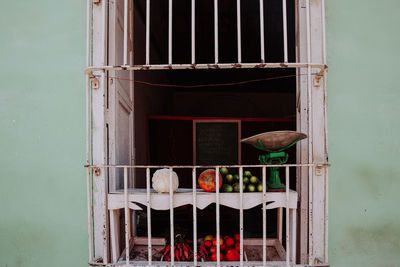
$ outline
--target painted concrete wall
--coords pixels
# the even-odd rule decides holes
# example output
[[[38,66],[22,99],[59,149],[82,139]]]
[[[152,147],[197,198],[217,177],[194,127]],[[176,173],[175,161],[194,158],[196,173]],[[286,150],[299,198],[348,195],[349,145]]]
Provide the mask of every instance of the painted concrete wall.
[[[0,183],[0,267],[39,266],[85,266],[88,258],[86,190],[85,172],[83,167],[85,160],[85,82],[83,72],[85,65],[85,40],[86,6],[84,0],[40,0],[34,1],[23,0],[19,1],[1,1],[0,14]]]
[[[84,92],[85,24],[85,1],[79,0],[60,1],[39,0],[35,1],[3,1],[0,10],[0,137],[0,266],[87,266],[87,225],[84,165],[85,140]],[[327,0],[327,30],[329,70],[329,124],[330,160],[333,165],[330,171],[330,261],[333,266],[400,266],[400,211],[399,206],[400,166],[397,162],[400,150],[400,125],[398,117],[400,113],[400,89],[396,78],[400,76],[396,63],[400,61],[400,37],[398,29],[400,4],[397,0],[373,1]]]
[[[398,62],[400,62],[400,36],[399,32],[400,18],[400,0],[373,1],[351,0],[326,0],[328,60],[329,67],[328,82],[330,161],[332,165],[330,172],[330,229],[329,242],[330,262],[335,266],[400,266],[400,199],[399,195],[400,183],[400,119],[400,84],[398,80],[400,73]]]

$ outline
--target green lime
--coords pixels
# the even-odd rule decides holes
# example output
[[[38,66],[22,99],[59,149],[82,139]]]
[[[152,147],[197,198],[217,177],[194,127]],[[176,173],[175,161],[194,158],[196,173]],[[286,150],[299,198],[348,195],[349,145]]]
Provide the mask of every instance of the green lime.
[[[257,185],[257,190],[258,192],[262,192],[263,190],[263,184],[261,183]]]
[[[249,178],[247,177],[243,177],[243,184],[248,184],[249,182]]]
[[[223,187],[223,192],[232,192],[233,191],[233,187],[232,186],[228,184],[224,184]]]
[[[245,171],[244,174],[245,177],[251,177],[252,175],[250,171]]]
[[[233,174],[234,181],[237,182],[239,181],[239,176],[240,175],[236,174],[234,176]]]
[[[233,182],[233,178],[234,179],[232,174],[227,174],[225,178],[226,182],[229,183],[229,184]]]
[[[228,169],[226,167],[222,167],[220,170],[221,175],[225,176],[226,175],[228,174]]]
[[[254,192],[256,189],[255,185],[254,184],[250,184],[246,187],[248,187],[248,191],[250,192]]]
[[[258,182],[258,178],[255,176],[251,176],[250,181],[252,184],[257,184]]]
[[[240,191],[240,187],[239,183],[235,183],[233,186],[233,191],[235,192],[239,192]]]

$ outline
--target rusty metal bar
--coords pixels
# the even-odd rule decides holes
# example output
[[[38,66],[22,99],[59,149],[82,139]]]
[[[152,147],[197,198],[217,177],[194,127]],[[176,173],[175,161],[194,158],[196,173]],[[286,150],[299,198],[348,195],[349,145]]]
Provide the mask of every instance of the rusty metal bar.
[[[218,167],[220,168],[224,167],[229,168],[241,168],[239,167],[248,168],[253,168],[268,167],[266,168],[275,167],[310,167],[315,166],[321,168],[326,168],[330,166],[330,164],[323,164],[314,163],[310,164],[292,164],[270,165],[193,165],[195,166],[187,165],[178,165],[174,166],[168,165],[87,165],[83,167],[90,168],[136,168],[141,169],[152,168],[150,169],[157,168],[172,168],[176,169],[187,168],[214,168]]]
[[[175,255],[174,244],[174,212],[173,193],[173,182],[172,178],[173,168],[171,167],[168,169],[170,170],[169,179],[169,191],[170,211],[170,235],[171,255],[171,266],[174,266],[174,259]],[[170,1],[172,0],[168,0]]]
[[[260,42],[261,58],[261,62],[264,63],[265,61],[265,52],[264,27],[264,9],[263,0],[259,0],[260,16]]]
[[[196,168],[192,168],[192,178],[193,198],[193,206],[192,204],[193,210],[193,253],[194,257],[193,262],[194,260],[194,266],[197,266],[197,195],[196,184],[197,186],[196,177]]]
[[[218,49],[219,49],[218,45],[219,40],[218,39],[218,0],[214,0],[214,60],[216,65],[219,61],[219,56]]]
[[[130,257],[129,259],[130,246],[129,241],[130,243],[130,218],[129,209],[128,182],[128,168],[124,167],[124,197],[125,225],[125,246],[126,260],[126,264],[129,264]]]
[[[150,0],[146,0],[146,65],[150,65]]]
[[[103,203],[104,214],[103,221],[105,229],[109,229],[108,218],[108,200],[107,196],[108,190],[107,175],[105,169],[107,168],[102,167],[99,172],[104,174],[104,178],[103,189],[104,190]],[[109,235],[108,231],[104,232],[103,233],[103,259],[104,263],[109,263]]]
[[[233,69],[254,68],[258,69],[259,68],[305,68],[309,67],[321,69],[327,69],[326,65],[319,63],[287,63],[244,63],[240,64],[236,63],[221,63],[199,64],[166,64],[144,65],[115,66],[95,66],[86,68],[85,72],[90,73],[94,71],[111,70],[123,70],[127,71],[142,70],[160,70],[183,69]]]
[[[263,197],[262,212],[264,213],[262,214],[263,220],[263,243],[262,247],[263,253],[263,266],[266,266],[267,256],[267,246],[266,242],[267,236],[267,230],[266,211],[266,199],[267,201],[266,195],[267,197],[266,190],[266,167],[262,167],[262,179],[263,191],[262,189]]]
[[[192,0],[191,5],[191,63],[194,64],[195,64],[195,0]]]
[[[147,168],[146,171],[146,188],[147,208],[147,221],[148,249],[148,265],[151,266],[152,264],[152,244],[151,240],[152,236],[151,222],[151,205],[150,188],[151,184],[150,183],[150,168]]]
[[[282,0],[283,19],[283,32],[284,50],[284,62],[287,63],[288,61],[288,49],[287,32],[287,9],[286,0]]]
[[[285,170],[285,178],[286,180],[285,184],[286,190],[285,188],[286,194],[286,206],[285,204],[286,217],[285,221],[286,227],[286,265],[289,267],[290,265],[290,241],[289,236],[290,232],[289,223],[289,204],[290,198],[289,191],[290,187],[289,172],[289,167],[286,167]]]
[[[242,61],[242,53],[241,48],[242,50],[241,43],[241,0],[237,0],[237,51],[238,63],[240,64]]]

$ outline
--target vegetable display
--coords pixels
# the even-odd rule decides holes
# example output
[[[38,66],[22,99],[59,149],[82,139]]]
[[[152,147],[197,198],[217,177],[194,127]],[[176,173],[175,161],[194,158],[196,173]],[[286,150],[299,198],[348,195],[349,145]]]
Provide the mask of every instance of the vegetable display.
[[[220,169],[220,173],[223,177],[222,193],[223,192],[239,192],[240,190],[240,178],[238,174],[233,174],[229,172],[228,168],[224,167]],[[243,192],[262,192],[263,190],[263,186],[267,186],[262,184],[262,182],[257,176],[253,175],[252,175],[251,171],[247,170],[245,170],[243,174]]]
[[[201,173],[198,179],[198,182],[201,188],[207,192],[215,192],[216,190],[216,170],[214,169],[207,169]],[[220,173],[219,176],[219,188],[221,188],[223,183],[222,175]]]
[[[240,235],[235,235],[232,237],[227,235],[223,237],[220,235],[220,261],[240,261]],[[199,250],[199,256],[205,261],[217,261],[217,243],[216,238],[211,235],[207,235],[204,239],[204,241]],[[243,251],[246,249],[243,245]]]
[[[162,260],[167,261],[171,261],[171,250],[174,250],[174,259],[177,261],[192,261],[193,259],[193,251],[190,245],[193,241],[184,238],[181,234],[177,234],[175,237],[175,243],[173,247],[169,244],[163,249],[162,249],[160,253],[162,253]]]
[[[152,185],[153,189],[157,191],[159,193],[169,193],[170,187],[170,176],[171,172],[170,170],[165,168],[166,169],[160,169],[156,171],[153,175],[152,180]],[[172,171],[172,187],[174,192],[176,191],[179,186],[179,181],[178,176],[176,172]]]

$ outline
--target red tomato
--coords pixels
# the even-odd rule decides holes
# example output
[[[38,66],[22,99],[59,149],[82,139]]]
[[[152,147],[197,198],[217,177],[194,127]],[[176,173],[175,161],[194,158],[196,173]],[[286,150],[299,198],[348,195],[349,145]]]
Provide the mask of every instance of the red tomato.
[[[217,245],[217,241],[215,237],[214,237],[212,241],[213,246],[216,246]],[[222,238],[222,235],[220,238],[220,244],[221,246],[224,242]]]
[[[212,262],[213,261],[217,261],[217,253],[213,253],[211,257]],[[220,253],[220,258],[221,262],[223,259],[223,255],[224,254]]]
[[[224,245],[223,243],[220,247],[220,251],[225,251],[226,247],[225,243]]]
[[[240,242],[240,234],[236,234],[235,233],[234,238],[236,242]]]
[[[209,240],[208,240],[204,242],[204,246],[207,248],[211,248],[212,246],[212,242]]]
[[[230,247],[234,246],[235,242],[234,239],[228,236],[227,237],[226,235],[225,240],[226,247]]]
[[[235,244],[235,249],[238,251],[240,251],[240,242],[239,242]],[[245,246],[243,244],[243,252],[245,250]]]
[[[207,169],[201,173],[198,179],[198,182],[201,188],[206,191],[209,192],[215,192],[216,190],[216,170],[214,169]],[[222,186],[223,180],[222,181],[222,176],[219,172],[219,188],[223,187]]]
[[[211,254],[216,253],[216,248],[217,247],[213,246],[210,248],[210,252]]]
[[[240,259],[240,253],[235,249],[229,249],[226,253],[225,259],[228,261],[239,261]]]

